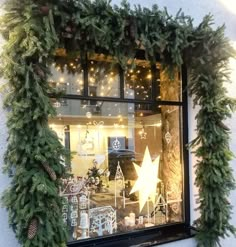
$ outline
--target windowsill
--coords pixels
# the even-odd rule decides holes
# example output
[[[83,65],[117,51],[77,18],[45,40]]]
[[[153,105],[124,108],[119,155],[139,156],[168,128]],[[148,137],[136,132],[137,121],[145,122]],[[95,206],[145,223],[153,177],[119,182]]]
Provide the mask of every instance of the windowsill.
[[[176,224],[166,225],[162,227],[145,230],[136,231],[131,233],[109,236],[92,239],[85,239],[72,242],[67,245],[69,247],[89,247],[93,246],[100,247],[139,247],[154,246],[167,243],[185,239],[191,238],[195,236],[195,230],[190,227],[185,226],[187,225],[180,223],[182,224]]]

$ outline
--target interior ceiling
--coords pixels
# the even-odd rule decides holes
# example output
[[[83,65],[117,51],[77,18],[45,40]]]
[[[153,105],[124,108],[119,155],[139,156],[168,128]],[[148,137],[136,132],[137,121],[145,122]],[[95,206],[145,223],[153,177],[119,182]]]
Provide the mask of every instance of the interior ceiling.
[[[135,128],[139,128],[143,126],[152,126],[159,125],[161,122],[161,114],[155,114],[147,116],[131,118],[125,117],[120,117],[98,116],[93,116],[92,118],[88,118],[85,116],[59,116],[55,118],[51,119],[49,119],[49,124],[62,125],[75,125],[86,126],[87,124],[91,125],[95,125],[103,122],[102,126],[106,127],[107,128],[111,127],[113,128],[115,124],[119,124],[120,126],[124,125],[124,127],[126,126]]]

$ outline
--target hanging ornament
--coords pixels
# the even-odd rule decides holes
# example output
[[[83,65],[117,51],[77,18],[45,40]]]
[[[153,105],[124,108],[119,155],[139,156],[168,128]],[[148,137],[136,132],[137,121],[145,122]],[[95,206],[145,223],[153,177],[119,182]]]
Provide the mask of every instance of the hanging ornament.
[[[88,125],[92,123],[87,123],[86,134],[85,132],[85,137],[81,142],[81,149],[86,152],[89,151],[93,150],[94,148],[94,142],[93,140],[89,135]]]
[[[146,139],[147,137],[147,132],[146,134],[143,122],[141,122],[142,126],[142,128],[139,132],[140,137],[141,141],[142,139]]]
[[[87,208],[88,200],[86,196],[85,195],[81,195],[83,196],[80,196],[79,201],[79,208],[82,209],[86,209]]]
[[[93,125],[98,126],[96,127],[100,128],[104,125],[104,121],[98,121],[100,122],[93,121]]]
[[[167,120],[167,131],[165,135],[165,139],[168,145],[171,141],[172,137],[169,131],[169,123]]]
[[[98,121],[100,122],[93,121],[93,125],[97,127],[98,139],[98,147],[100,147],[100,133],[99,129],[103,127],[104,123],[104,121]]]
[[[116,138],[112,143],[112,146],[113,150],[119,150],[121,148],[121,144],[117,137]]]
[[[86,116],[87,118],[91,118],[92,117],[92,113],[90,112],[86,112]]]
[[[61,103],[57,101],[54,103],[54,107],[56,108],[60,108],[61,107]]]
[[[78,202],[77,196],[73,196],[71,200],[72,203],[77,204]]]

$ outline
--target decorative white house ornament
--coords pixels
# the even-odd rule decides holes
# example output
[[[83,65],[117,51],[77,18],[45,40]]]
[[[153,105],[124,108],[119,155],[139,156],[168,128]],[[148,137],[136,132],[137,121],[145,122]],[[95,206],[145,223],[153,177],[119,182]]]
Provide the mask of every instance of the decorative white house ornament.
[[[121,168],[120,165],[119,160],[118,163],[115,176],[115,207],[117,207],[117,185],[121,185],[123,190],[123,196],[124,208],[125,206],[125,197],[124,193],[125,195],[124,189],[125,185],[125,181],[123,173]]]
[[[121,148],[121,144],[117,137],[116,138],[112,143],[112,146],[113,150],[119,150]]]
[[[138,177],[130,193],[131,194],[137,191],[139,191],[139,199],[140,213],[143,208],[146,202],[147,202],[149,198],[149,196],[154,205],[155,201],[156,191],[157,184],[161,181],[158,177],[158,172],[160,156],[158,156],[152,163],[152,161],[148,147],[146,145],[146,148],[141,168],[140,166],[133,162],[133,164],[137,173]]]
[[[71,198],[71,202],[77,204],[78,202],[77,196],[74,196]]]
[[[71,214],[71,219],[78,218],[78,212],[76,211],[72,211]]]
[[[88,206],[88,200],[86,196],[85,195],[81,195],[79,199],[79,208],[82,209],[86,209]]]
[[[111,234],[116,231],[117,227],[116,216],[116,211],[110,206],[106,206],[102,207],[94,208],[90,209],[89,214],[91,224],[90,226],[90,230],[97,233],[99,237],[100,236],[104,236],[103,235],[106,230],[109,234]]]

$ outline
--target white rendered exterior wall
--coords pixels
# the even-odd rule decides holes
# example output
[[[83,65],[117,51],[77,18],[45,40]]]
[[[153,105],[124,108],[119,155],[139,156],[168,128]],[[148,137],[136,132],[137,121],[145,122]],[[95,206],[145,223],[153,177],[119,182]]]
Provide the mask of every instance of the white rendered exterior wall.
[[[170,14],[175,15],[181,7],[184,13],[191,16],[194,20],[195,25],[197,25],[207,13],[212,13],[215,19],[215,27],[226,23],[226,34],[236,45],[236,5],[232,6],[235,0],[155,0],[129,0],[130,4],[139,4],[149,8],[154,4],[158,4],[161,9],[166,6]],[[8,225],[7,213],[4,209],[0,208],[0,247],[19,247],[12,231]],[[6,127],[6,113],[2,108],[2,98],[0,94],[0,170],[3,165],[3,155],[6,149],[7,128]],[[196,207],[194,195],[197,195],[197,190],[194,186],[194,173],[193,169],[194,163],[194,157],[190,155],[190,181],[191,203],[191,222],[197,217],[197,212],[193,211]],[[236,114],[235,114],[227,121],[227,125],[231,128],[232,132],[231,149],[236,155],[236,123]],[[190,140],[194,138],[195,120],[194,120],[196,109],[192,109],[192,103],[190,98],[189,103],[189,138]],[[195,247],[196,245],[194,239],[189,239],[187,240],[179,241],[168,244],[162,245],[164,247]],[[5,174],[4,176],[0,171],[0,196],[2,191],[8,187],[10,181]],[[230,96],[236,97],[236,61],[234,67],[235,72],[234,83],[230,85],[226,85],[229,90]],[[236,247],[236,240],[234,237],[230,237],[222,241],[222,247]],[[230,198],[231,202],[236,209],[236,191],[233,191]],[[236,210],[234,210],[235,212],[232,219],[232,223],[236,226]],[[233,160],[232,165],[235,177],[236,177],[236,173],[235,160]],[[223,3],[232,2],[229,9]],[[113,0],[112,3],[117,4],[121,2],[120,0]],[[2,46],[3,42],[0,38],[0,43]],[[0,5],[5,1],[0,0]],[[0,86],[2,81],[0,80]]]

